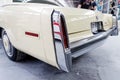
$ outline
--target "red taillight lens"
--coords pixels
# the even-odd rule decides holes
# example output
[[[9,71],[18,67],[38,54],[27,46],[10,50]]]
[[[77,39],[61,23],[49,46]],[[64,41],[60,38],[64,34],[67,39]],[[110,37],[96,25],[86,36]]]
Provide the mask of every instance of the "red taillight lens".
[[[68,39],[67,35],[69,34],[67,34],[66,25],[63,17],[61,15],[61,26],[62,30],[61,28],[62,32],[61,30],[62,34],[62,37],[64,42],[64,46],[65,48],[69,48]]]
[[[52,24],[53,24],[54,35],[55,39],[58,39],[62,41],[64,46],[64,48],[69,48],[69,46],[68,42],[69,44],[68,40],[68,36],[65,23],[64,17],[58,12],[54,12],[53,15],[52,19],[53,18],[52,22],[53,20]]]

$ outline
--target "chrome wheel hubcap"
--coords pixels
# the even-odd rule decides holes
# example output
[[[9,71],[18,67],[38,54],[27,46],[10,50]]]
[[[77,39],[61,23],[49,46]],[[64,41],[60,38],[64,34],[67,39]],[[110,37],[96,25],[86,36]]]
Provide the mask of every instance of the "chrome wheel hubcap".
[[[3,38],[3,44],[6,51],[7,55],[11,57],[12,55],[13,57],[13,53],[11,51],[11,44],[10,43],[7,35],[4,35]]]

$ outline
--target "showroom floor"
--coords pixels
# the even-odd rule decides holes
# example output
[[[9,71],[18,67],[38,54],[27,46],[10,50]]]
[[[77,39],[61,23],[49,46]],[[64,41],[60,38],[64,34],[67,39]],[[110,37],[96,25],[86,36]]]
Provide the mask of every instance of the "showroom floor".
[[[68,73],[62,72],[51,66],[42,62],[41,61],[30,57],[25,60],[26,61],[18,62],[13,62],[8,59],[4,53],[4,52],[1,46],[1,40],[0,43],[0,80],[119,80],[120,78],[119,73],[120,75],[120,35],[116,37],[109,37],[103,46],[100,47],[87,53],[80,57],[74,60],[73,61],[73,66],[72,71]]]

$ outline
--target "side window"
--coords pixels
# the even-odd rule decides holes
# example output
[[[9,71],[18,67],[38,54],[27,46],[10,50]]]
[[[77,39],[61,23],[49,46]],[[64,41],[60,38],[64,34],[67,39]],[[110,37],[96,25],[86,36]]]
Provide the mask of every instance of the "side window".
[[[59,5],[56,1],[48,0],[13,0],[13,2],[19,2],[32,3],[39,3],[48,4],[55,5]]]
[[[13,2],[22,2],[26,0],[24,0],[13,0]]]
[[[27,0],[28,3],[41,3],[48,4],[57,5],[56,2],[57,1],[47,0]]]

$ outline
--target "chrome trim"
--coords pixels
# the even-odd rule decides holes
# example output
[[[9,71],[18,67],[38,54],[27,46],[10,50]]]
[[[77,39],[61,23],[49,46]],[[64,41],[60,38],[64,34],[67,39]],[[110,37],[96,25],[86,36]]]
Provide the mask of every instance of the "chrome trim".
[[[60,35],[56,34],[55,31],[60,31],[58,29],[53,26],[53,22],[54,20],[53,19],[55,18],[59,18],[59,21],[56,21],[60,23],[60,19],[62,14],[58,11],[53,11],[52,17],[52,21],[53,33],[53,38],[54,42],[55,50],[56,57],[59,68],[60,69],[64,71],[69,72],[70,70],[71,64],[72,66],[72,61],[70,53],[71,53],[69,48],[65,49],[64,46],[63,40]],[[67,35],[66,33],[67,37],[68,37],[68,33]],[[65,32],[67,33],[67,31]]]
[[[118,21],[116,16],[113,16],[113,19],[112,23],[113,21],[112,26],[116,28],[115,29],[112,33],[111,36],[117,36],[119,34],[118,25]]]
[[[68,53],[65,53],[62,43],[60,40],[55,39],[55,49],[56,49],[57,61],[58,61],[58,64],[61,70],[66,71],[66,72],[69,72],[70,70],[69,68],[70,66],[68,66],[68,63],[69,61],[68,60],[70,60],[70,58],[69,59],[66,58],[68,57],[67,55],[69,55],[70,52],[68,51]],[[70,62],[70,63],[72,63]],[[70,56],[69,57],[70,57]],[[68,61],[68,62],[67,62]]]
[[[112,26],[116,26],[116,22],[117,20],[116,16],[112,16]]]
[[[100,32],[100,33],[88,38],[75,42],[70,44],[71,48],[72,56],[72,58],[75,58],[80,56],[85,53],[89,52],[89,51],[98,47],[103,44],[105,40],[108,36],[112,34],[112,32],[117,28],[114,27],[105,32]]]

